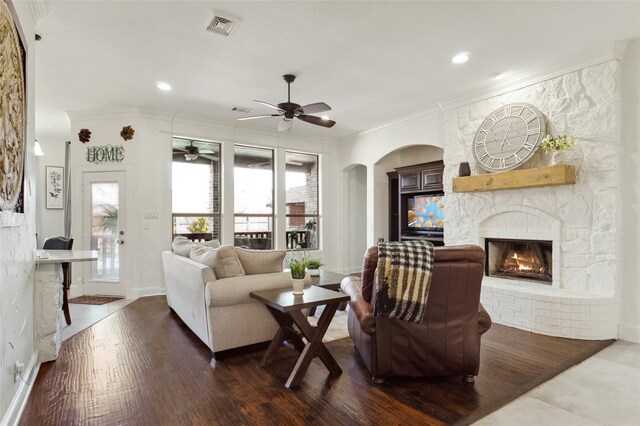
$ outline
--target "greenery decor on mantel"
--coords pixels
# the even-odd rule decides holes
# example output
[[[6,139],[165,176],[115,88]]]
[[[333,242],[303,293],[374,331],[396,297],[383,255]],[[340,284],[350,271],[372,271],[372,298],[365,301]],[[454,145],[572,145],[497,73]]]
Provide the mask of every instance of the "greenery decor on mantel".
[[[453,192],[477,192],[532,187],[572,184],[576,184],[576,171],[575,166],[562,164],[545,167],[510,171],[499,173],[484,174],[466,177],[453,178]]]
[[[572,149],[576,140],[576,136],[559,135],[555,136],[548,135],[541,141],[541,147],[546,153],[550,153],[552,158],[552,164],[565,164],[565,157],[564,152]]]

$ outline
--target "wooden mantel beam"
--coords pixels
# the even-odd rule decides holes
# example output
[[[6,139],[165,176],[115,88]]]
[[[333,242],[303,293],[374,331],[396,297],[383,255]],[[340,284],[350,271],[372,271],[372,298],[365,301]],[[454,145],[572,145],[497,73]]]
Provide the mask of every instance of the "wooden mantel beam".
[[[575,166],[571,165],[555,165],[546,167],[510,171],[498,173],[490,173],[465,177],[453,178],[453,192],[477,192],[543,186],[571,184],[576,184],[576,173]]]

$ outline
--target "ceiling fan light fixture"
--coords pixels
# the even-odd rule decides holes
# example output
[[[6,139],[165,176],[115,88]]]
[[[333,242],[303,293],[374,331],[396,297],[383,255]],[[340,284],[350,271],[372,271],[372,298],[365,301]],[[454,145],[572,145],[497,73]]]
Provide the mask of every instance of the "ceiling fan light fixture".
[[[197,159],[199,155],[194,153],[188,153],[184,154],[186,160],[189,161],[193,161]]]

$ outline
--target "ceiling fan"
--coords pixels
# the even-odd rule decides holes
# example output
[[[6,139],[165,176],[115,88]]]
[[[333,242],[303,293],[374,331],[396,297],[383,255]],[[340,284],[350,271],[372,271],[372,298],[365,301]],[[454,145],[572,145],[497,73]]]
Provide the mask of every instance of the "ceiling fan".
[[[210,154],[214,154],[214,152],[209,150],[205,150],[201,151],[198,147],[193,145],[194,141],[190,140],[190,144],[182,148],[180,147],[173,147],[173,155],[184,155],[186,161],[192,161],[196,160],[200,157],[208,159],[212,161],[217,161],[220,159],[216,156],[208,155]]]
[[[335,121],[308,114],[324,112],[332,109],[324,101],[303,106],[291,102],[290,97],[290,84],[295,81],[296,76],[289,74],[282,76],[288,86],[288,97],[287,102],[280,103],[276,106],[263,101],[255,100],[254,101],[270,108],[277,110],[278,114],[269,114],[239,118],[238,120],[246,120],[270,117],[282,117],[278,127],[278,132],[284,132],[291,129],[294,117],[298,119],[311,124],[329,128],[333,127],[336,123]]]

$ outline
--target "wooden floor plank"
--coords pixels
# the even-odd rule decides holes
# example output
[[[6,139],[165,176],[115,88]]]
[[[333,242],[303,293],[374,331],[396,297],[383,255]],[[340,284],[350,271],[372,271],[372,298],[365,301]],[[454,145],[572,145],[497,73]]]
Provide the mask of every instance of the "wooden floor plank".
[[[282,348],[271,365],[262,368],[258,366],[266,345],[252,352],[235,351],[219,354],[215,370],[209,364],[211,357],[209,350],[167,306],[165,297],[157,296],[138,300],[64,342],[58,360],[42,365],[21,420],[20,425],[241,425],[317,425],[422,424],[426,425],[469,424],[609,345],[612,341],[580,341],[543,336],[495,324],[482,338],[480,374],[474,384],[463,383],[459,378],[408,379],[404,378],[388,379],[384,385],[372,384],[368,373],[348,338],[326,343],[343,370],[342,376],[331,377],[319,358],[312,362],[298,389],[288,390],[284,385],[298,357],[298,352],[291,348]]]

